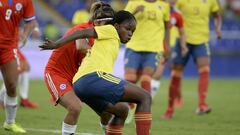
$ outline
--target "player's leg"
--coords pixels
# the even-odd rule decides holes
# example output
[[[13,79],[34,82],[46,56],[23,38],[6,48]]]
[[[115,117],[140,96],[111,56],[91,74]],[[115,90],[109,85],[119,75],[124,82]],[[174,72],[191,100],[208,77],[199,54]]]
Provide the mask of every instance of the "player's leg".
[[[138,71],[140,66],[141,60],[141,55],[139,53],[127,48],[126,47],[125,54],[124,63],[125,61],[124,66],[124,79],[132,83],[136,84],[138,80]],[[137,106],[133,103],[129,103],[129,110],[130,108],[129,112],[126,122],[127,124],[131,122],[134,116],[135,111],[136,107]]]
[[[122,134],[122,130],[124,126],[125,121],[128,115],[128,111],[129,109],[126,103],[120,102],[114,105],[110,104],[108,104],[107,109],[106,107],[105,111],[110,113],[113,114],[114,114],[112,118],[109,122],[107,127],[106,128],[106,134],[109,135],[118,135]]]
[[[208,89],[209,81],[209,74],[210,70],[209,63],[210,59],[209,61],[210,52],[209,47],[207,44],[203,44],[201,45],[195,46],[194,51],[194,59],[198,67],[199,78],[198,87],[198,100],[199,98],[198,104],[198,108],[196,112],[198,114],[202,114],[209,113],[211,112],[211,108],[209,108],[206,102],[206,98]]]
[[[189,52],[185,57],[182,57],[181,53],[181,49],[180,44],[176,44],[176,45],[173,50],[171,60],[172,58],[172,64],[171,75],[170,79],[168,95],[168,107],[166,111],[162,117],[164,119],[168,119],[172,118],[174,111],[174,109],[175,105],[180,106],[181,106],[182,102],[181,92],[181,88],[182,76],[183,70],[189,59],[191,51],[191,47],[189,45],[188,47],[190,51]]]
[[[74,134],[76,130],[77,126],[77,122],[81,109],[81,103],[80,99],[76,96],[73,90],[71,90],[63,95],[59,100],[59,104],[61,104],[67,111],[67,113],[62,124],[62,135],[67,135]]]
[[[149,135],[149,133],[151,126],[152,115],[151,114],[151,102],[152,100],[150,94],[143,89],[131,83],[126,83],[124,86],[124,93],[120,101],[128,102],[132,102],[137,104],[136,112],[135,113],[135,117],[136,129],[137,135]]]
[[[6,93],[4,99],[4,104],[5,108],[6,118],[4,125],[4,127],[7,131],[8,130],[15,132],[25,133],[26,131],[19,126],[15,124],[15,120],[17,111],[17,94],[16,90],[18,78],[18,70],[19,62],[17,49],[13,49],[7,50],[7,49],[0,55],[5,55],[5,58],[9,58],[2,64],[1,65],[1,70],[4,82],[6,89]]]
[[[160,58],[160,60],[158,64],[157,68],[153,75],[151,83],[151,95],[153,99],[157,93],[158,89],[159,90],[161,83],[161,81],[160,83],[162,77],[165,66],[165,64],[162,59],[164,58]]]
[[[20,101],[20,105],[27,108],[33,108],[33,109],[38,107],[38,104],[29,100],[28,96],[29,90],[29,76],[30,66],[23,54],[20,51],[20,59],[21,71],[19,75],[18,83],[19,87]]]
[[[0,109],[4,109],[4,98],[6,93],[6,89],[4,83],[3,83],[0,90]]]
[[[49,70],[45,70],[45,74],[44,79],[49,91],[50,92],[55,103],[56,104],[60,103],[67,111],[67,114],[64,119],[62,126],[62,135],[67,135],[74,134],[76,130],[77,126],[76,124],[81,110],[81,103],[80,99],[76,96],[73,90],[72,83],[66,79],[62,77],[59,73]]]

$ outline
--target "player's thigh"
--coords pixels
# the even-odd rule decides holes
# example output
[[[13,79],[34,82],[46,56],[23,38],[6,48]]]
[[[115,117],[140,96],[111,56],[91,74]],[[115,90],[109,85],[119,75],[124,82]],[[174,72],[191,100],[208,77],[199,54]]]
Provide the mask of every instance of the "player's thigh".
[[[130,102],[137,103],[141,102],[147,98],[151,98],[148,92],[147,92],[143,89],[134,84],[130,83],[126,83],[124,87],[124,93],[120,101],[125,102]]]
[[[80,100],[76,95],[72,89],[71,91],[69,91],[62,96],[61,96],[59,100],[59,104],[60,104],[67,109],[72,110],[78,110],[80,113],[81,107],[81,102]]]
[[[177,45],[173,48],[171,56],[171,60],[170,60],[172,64],[176,64],[185,66],[187,63],[191,54],[191,46],[187,44],[187,48],[188,46],[189,52],[186,54],[187,55],[183,57],[181,53],[181,47],[179,43],[177,44],[175,44]]]
[[[61,76],[61,74],[50,70],[46,70],[44,76],[44,80],[47,86],[48,90],[52,96],[53,99],[56,103],[56,105],[59,101],[60,97],[61,97],[65,94],[70,91],[73,91],[73,89],[72,85],[71,80],[67,80],[67,79]]]
[[[192,53],[194,60],[196,63],[198,67],[207,66],[209,65],[210,56],[210,52],[209,45],[206,43],[202,43],[204,44],[194,45],[192,52]]]
[[[141,63],[143,71],[142,70],[143,74],[145,74],[152,75],[156,69],[158,64],[159,58],[158,59],[158,54],[154,52],[144,52],[143,54],[142,52],[141,58],[142,56],[141,61]]]
[[[125,74],[128,73],[129,70],[138,70],[140,67],[141,60],[141,56],[140,53],[135,51],[131,49],[126,48],[124,58],[124,62]]]

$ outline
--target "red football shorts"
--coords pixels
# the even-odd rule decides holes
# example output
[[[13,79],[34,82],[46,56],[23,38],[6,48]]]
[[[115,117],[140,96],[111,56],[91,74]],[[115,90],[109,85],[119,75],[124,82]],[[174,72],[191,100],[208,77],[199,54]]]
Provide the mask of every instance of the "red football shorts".
[[[7,63],[12,61],[15,60],[17,61],[18,69],[19,71],[20,69],[20,63],[19,54],[19,50],[16,48],[4,48],[0,49],[0,65],[2,65],[7,64]]]
[[[56,103],[57,104],[59,100],[59,98],[69,91],[72,90],[73,90],[73,88],[71,80],[67,80],[67,79],[59,75],[60,74],[53,71],[47,70],[46,69],[44,76],[45,83],[47,84],[48,89],[51,94],[53,98],[53,99]]]

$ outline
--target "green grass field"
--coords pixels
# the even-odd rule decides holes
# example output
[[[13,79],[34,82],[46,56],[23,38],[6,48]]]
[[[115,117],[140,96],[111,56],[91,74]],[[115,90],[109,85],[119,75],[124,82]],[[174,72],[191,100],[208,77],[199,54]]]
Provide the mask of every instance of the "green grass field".
[[[208,98],[208,102],[213,110],[212,114],[201,116],[196,115],[195,112],[197,105],[197,80],[194,79],[184,80],[183,85],[183,96],[184,104],[182,108],[176,110],[174,118],[170,120],[165,120],[159,119],[166,109],[167,101],[167,94],[168,80],[163,80],[161,89],[155,98],[152,106],[153,120],[152,124],[151,135],[240,135],[240,80],[232,80],[216,79],[211,81]],[[25,128],[29,129],[27,135],[48,135],[61,134],[52,132],[56,130],[61,130],[61,123],[66,110],[59,106],[55,107],[49,103],[49,99],[50,95],[42,81],[30,81],[30,99],[38,102],[40,106],[39,109],[34,110],[26,109],[19,107],[17,118],[17,122],[21,124]],[[99,126],[99,119],[91,109],[84,104],[78,123],[78,133],[90,133],[101,135],[104,134]],[[125,126],[123,135],[134,135],[135,133],[134,122]],[[13,134],[0,128],[0,135],[15,135]],[[2,124],[4,120],[4,111],[0,109],[0,124]],[[89,135],[91,134],[84,134]]]

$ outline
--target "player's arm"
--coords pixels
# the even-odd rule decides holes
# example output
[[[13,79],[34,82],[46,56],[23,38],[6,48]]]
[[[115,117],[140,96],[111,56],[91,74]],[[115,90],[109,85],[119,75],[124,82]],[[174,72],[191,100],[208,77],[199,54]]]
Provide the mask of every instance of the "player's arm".
[[[91,45],[90,47],[88,39],[79,39],[75,41],[77,50],[81,51],[83,53],[87,53],[87,50],[91,48]]]
[[[184,29],[183,27],[179,28],[178,29],[180,42],[181,50],[181,54],[183,57],[186,56],[187,52],[188,54],[188,49],[186,45],[186,41]]]
[[[215,12],[212,13],[214,18],[215,31],[218,39],[221,39],[222,35],[221,27],[222,25],[222,18],[219,11]]]
[[[49,50],[58,48],[64,45],[69,42],[74,41],[78,39],[91,38],[91,37],[93,38],[97,38],[97,34],[94,28],[90,28],[86,29],[77,31],[70,35],[64,37],[60,39],[55,42],[47,39],[45,39],[45,41],[42,46],[41,44],[39,47],[43,49],[41,50]]]
[[[20,47],[25,45],[27,40],[28,36],[30,36],[35,27],[38,27],[38,25],[35,19],[30,21],[25,22],[23,28],[24,26],[23,31],[24,32],[20,35],[20,39],[19,40],[21,44]]]
[[[170,44],[169,46],[170,42],[170,28],[171,26],[170,21],[164,21],[165,32],[164,35],[164,43],[165,47],[164,54],[165,59],[169,59],[168,58],[170,54],[169,55],[170,51],[169,53],[170,49],[169,51],[170,47]]]
[[[181,14],[177,14],[177,21],[176,25],[178,29],[180,42],[181,50],[181,54],[183,57],[186,56],[187,52],[188,54],[188,49],[186,45],[186,39],[184,29],[183,23],[183,19]]]

